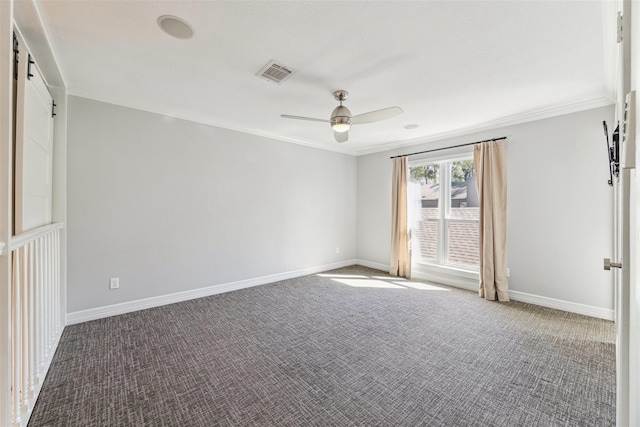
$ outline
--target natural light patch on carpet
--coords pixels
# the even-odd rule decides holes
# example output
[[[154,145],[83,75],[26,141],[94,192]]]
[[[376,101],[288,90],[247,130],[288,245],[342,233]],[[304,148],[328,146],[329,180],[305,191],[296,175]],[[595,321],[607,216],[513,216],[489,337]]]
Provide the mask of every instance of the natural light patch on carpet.
[[[392,283],[380,280],[370,279],[343,279],[333,278],[332,280],[349,286],[356,287],[381,288],[406,289],[405,287],[396,285]]]
[[[394,283],[403,286],[421,290],[430,290],[445,291],[449,291],[451,290],[443,287],[425,283],[417,282],[404,281],[402,282],[392,282]]]
[[[404,289],[411,288],[421,290],[428,290],[449,291],[449,289],[432,284],[408,281],[402,278],[392,277],[354,275],[326,274],[318,274],[317,276],[331,279],[336,282],[346,285],[354,287],[383,288],[396,289]]]
[[[354,275],[336,274],[318,274],[316,275],[320,277],[331,278],[360,278],[364,279],[369,277],[368,276],[358,275]]]

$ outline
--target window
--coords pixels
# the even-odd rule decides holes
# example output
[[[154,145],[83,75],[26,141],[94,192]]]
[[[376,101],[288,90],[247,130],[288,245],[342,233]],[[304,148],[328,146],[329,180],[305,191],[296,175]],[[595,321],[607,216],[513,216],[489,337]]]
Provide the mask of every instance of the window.
[[[474,164],[470,156],[440,161],[416,161],[409,164],[409,188],[410,220],[412,224],[412,256],[415,263],[454,267],[469,270],[477,270],[479,263],[479,207]]]

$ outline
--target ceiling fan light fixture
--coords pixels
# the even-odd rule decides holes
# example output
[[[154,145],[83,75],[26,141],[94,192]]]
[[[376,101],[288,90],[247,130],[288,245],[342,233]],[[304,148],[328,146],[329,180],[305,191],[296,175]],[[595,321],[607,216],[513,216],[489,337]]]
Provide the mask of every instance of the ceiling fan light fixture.
[[[340,143],[348,141],[348,132],[352,124],[363,124],[375,122],[388,119],[404,112],[400,107],[390,107],[353,116],[347,107],[341,105],[348,98],[348,92],[343,90],[338,90],[333,93],[335,99],[339,101],[340,105],[335,108],[332,113],[329,120],[307,117],[281,114],[282,118],[302,120],[322,122],[329,122],[334,132],[334,137],[336,141]]]
[[[335,117],[331,119],[331,125],[334,131],[337,132],[345,132],[349,130],[351,126],[351,121],[349,117]]]
[[[335,132],[345,132],[349,130],[352,124],[351,119],[351,113],[349,109],[342,105],[340,105],[332,111],[330,122],[332,127]]]

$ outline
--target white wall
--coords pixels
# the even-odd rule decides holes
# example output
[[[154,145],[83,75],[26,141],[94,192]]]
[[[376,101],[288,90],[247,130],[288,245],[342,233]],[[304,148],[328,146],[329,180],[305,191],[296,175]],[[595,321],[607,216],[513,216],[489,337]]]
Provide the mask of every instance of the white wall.
[[[610,256],[612,249],[612,189],[607,185],[608,175],[602,121],[606,119],[612,131],[614,110],[611,106],[508,127],[490,132],[484,132],[417,146],[358,157],[358,171],[357,242],[358,258],[367,264],[385,266],[389,264],[391,207],[390,202],[391,161],[390,156],[508,135],[506,146],[508,170],[508,265],[511,271],[509,282],[511,290],[528,294],[609,310],[613,309],[612,275],[602,269],[602,259]]]
[[[77,97],[69,96],[68,104],[68,313],[82,310],[296,270],[326,265],[356,258],[356,157],[240,133]],[[110,277],[120,277],[120,290],[109,290]]]

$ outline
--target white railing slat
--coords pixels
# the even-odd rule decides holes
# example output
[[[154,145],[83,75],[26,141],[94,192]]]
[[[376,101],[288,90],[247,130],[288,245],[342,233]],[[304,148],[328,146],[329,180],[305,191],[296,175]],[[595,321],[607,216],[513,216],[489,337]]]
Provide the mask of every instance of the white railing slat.
[[[36,325],[37,319],[36,314],[35,281],[36,283],[34,262],[35,254],[35,246],[34,242],[30,242],[27,246],[28,247],[30,279],[28,284],[29,290],[29,314],[32,325]],[[31,350],[29,356],[29,393],[32,400],[35,399],[36,375],[36,336],[35,331],[31,330],[29,336],[29,344]]]
[[[58,223],[40,227],[12,238],[8,245],[12,259],[11,300],[11,419],[13,426],[23,426],[27,422],[48,368],[64,324],[62,317],[61,303],[62,299],[60,275],[61,274],[60,233],[63,223]]]
[[[27,409],[29,405],[28,384],[28,363],[30,350],[29,345],[29,336],[32,329],[28,319],[28,283],[30,279],[28,272],[28,264],[29,260],[27,254],[27,248],[24,246],[20,248],[21,256],[21,263],[20,267],[22,272],[23,283],[20,287],[21,297],[21,340],[22,348],[21,379],[20,386],[22,407]]]
[[[18,320],[20,315],[20,308],[19,304],[20,300],[19,289],[21,280],[21,276],[19,267],[20,259],[20,252],[16,250],[12,263],[12,296],[11,300],[12,304],[11,327],[12,336],[11,338],[12,370],[11,386],[12,406],[12,420],[15,424],[20,422],[20,397],[19,383],[20,361],[20,333]]]

